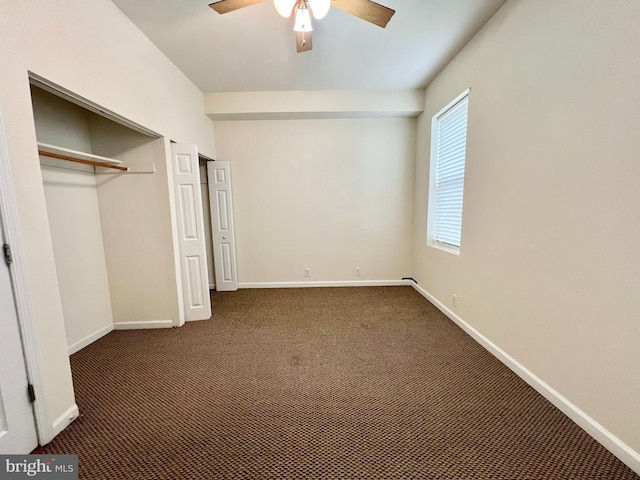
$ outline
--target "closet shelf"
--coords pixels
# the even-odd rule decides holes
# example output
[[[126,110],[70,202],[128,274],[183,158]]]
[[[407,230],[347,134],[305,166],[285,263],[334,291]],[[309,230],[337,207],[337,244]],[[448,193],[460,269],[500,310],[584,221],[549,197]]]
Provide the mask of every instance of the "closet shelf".
[[[58,159],[96,166],[115,169],[123,171],[128,171],[127,167],[122,166],[122,161],[118,160],[86,153],[49,144],[38,142],[38,151],[40,155]]]

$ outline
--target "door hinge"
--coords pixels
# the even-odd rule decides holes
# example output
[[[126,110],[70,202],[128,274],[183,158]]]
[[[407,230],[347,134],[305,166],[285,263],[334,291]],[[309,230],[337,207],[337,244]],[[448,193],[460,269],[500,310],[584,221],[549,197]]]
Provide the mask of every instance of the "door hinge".
[[[36,399],[35,392],[34,388],[32,384],[28,384],[28,396],[30,403],[34,403]]]
[[[9,244],[5,244],[4,243],[3,248],[6,265],[11,265],[13,261],[11,248]]]

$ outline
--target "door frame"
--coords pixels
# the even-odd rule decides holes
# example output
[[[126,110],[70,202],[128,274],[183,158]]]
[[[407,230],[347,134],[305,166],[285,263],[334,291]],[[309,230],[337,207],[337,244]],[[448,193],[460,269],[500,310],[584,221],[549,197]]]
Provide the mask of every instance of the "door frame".
[[[48,443],[53,437],[49,415],[43,400],[47,398],[43,372],[38,348],[37,335],[31,305],[17,210],[7,147],[5,140],[5,134],[2,113],[0,111],[0,212],[5,240],[11,247],[13,263],[8,267],[13,287],[19,327],[26,366],[28,382],[33,386],[36,399],[33,405],[34,418],[38,440],[41,445]]]
[[[4,369],[0,381],[0,452],[4,454],[26,454],[38,447],[39,443],[32,403],[27,395],[29,383],[26,367],[26,363],[17,314],[13,283],[9,267],[5,261],[5,265],[0,265],[0,281],[1,285],[0,298],[2,304],[0,314],[0,327],[4,333],[0,338],[0,342],[7,351],[0,351],[1,362],[5,362],[8,369]],[[0,228],[0,244],[5,244],[4,228]],[[0,215],[0,225],[2,220]]]

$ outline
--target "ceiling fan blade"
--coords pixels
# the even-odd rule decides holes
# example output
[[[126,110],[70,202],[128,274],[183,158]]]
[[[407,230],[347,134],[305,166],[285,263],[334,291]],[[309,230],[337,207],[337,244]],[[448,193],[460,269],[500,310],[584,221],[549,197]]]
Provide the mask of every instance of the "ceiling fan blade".
[[[311,50],[312,48],[312,37],[311,32],[295,32],[296,36],[296,48],[298,53]]]
[[[394,10],[369,0],[331,0],[331,6],[369,22],[379,26],[385,28],[387,24],[396,11]]]
[[[209,8],[210,7],[218,13],[222,14],[226,13],[259,3],[263,2],[265,0],[219,0],[219,1],[209,4]]]

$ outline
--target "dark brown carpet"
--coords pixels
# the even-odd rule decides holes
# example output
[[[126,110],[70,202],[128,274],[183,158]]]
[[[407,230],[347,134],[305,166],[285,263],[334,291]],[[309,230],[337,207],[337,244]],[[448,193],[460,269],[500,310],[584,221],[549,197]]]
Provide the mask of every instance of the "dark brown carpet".
[[[595,479],[639,479],[630,470],[409,287],[262,290],[213,293],[214,315],[210,321],[190,323],[177,330],[115,331],[71,357],[80,418],[44,449],[42,453],[78,453],[82,479]]]

